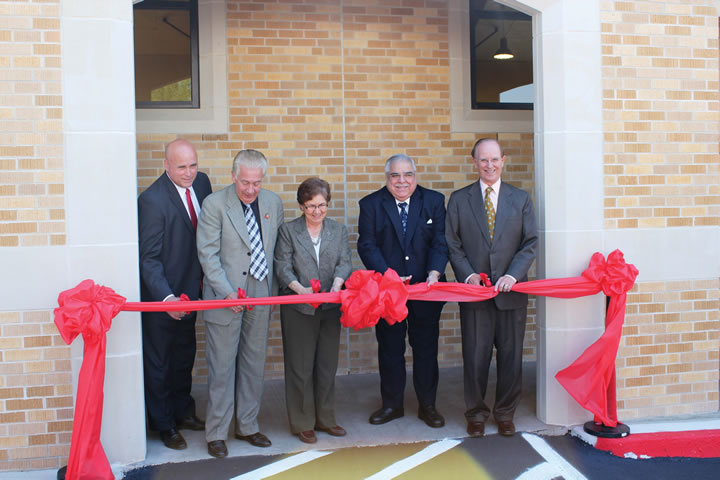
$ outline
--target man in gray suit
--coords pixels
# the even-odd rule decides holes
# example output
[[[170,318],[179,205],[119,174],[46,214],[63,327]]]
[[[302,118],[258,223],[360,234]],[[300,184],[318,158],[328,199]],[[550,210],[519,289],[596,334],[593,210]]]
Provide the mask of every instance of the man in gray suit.
[[[278,228],[284,221],[282,200],[274,193],[261,188],[268,163],[262,153],[254,150],[243,150],[238,153],[233,162],[232,173],[233,184],[207,197],[198,223],[197,240],[198,255],[204,274],[203,299],[238,299],[238,288],[244,289],[249,297],[265,297],[273,293],[273,256]],[[238,307],[205,311],[209,395],[205,430],[209,454],[216,457],[227,457],[226,441],[235,408],[235,437],[259,447],[270,447],[271,441],[259,431],[257,420],[262,392],[270,311],[270,306],[256,306],[251,310]]]
[[[531,199],[528,193],[500,180],[506,158],[501,147],[495,139],[480,139],[473,147],[471,155],[480,180],[453,193],[449,201],[446,220],[446,234],[450,262],[458,281],[478,286],[481,280],[480,273],[488,274],[499,295],[490,301],[460,303],[463,360],[464,364],[464,393],[466,408],[467,432],[474,437],[484,436],[484,426],[491,412],[484,400],[487,388],[488,374],[494,346],[496,350],[497,374],[496,397],[492,412],[501,435],[512,436],[515,431],[513,416],[520,399],[523,343],[527,312],[528,295],[510,291],[516,281],[527,281],[527,273],[535,258],[537,241],[536,223]]]

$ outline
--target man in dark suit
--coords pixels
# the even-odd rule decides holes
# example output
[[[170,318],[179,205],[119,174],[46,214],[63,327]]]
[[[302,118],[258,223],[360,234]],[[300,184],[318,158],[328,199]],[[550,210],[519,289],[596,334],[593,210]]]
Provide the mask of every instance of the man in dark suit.
[[[166,146],[164,165],[165,171],[138,199],[140,273],[142,301],[178,301],[181,294],[185,294],[192,300],[198,300],[201,292],[202,272],[197,253],[195,235],[197,220],[203,200],[212,192],[208,176],[198,171],[197,153],[190,142],[178,138]],[[204,424],[195,414],[195,403],[191,395],[192,373],[196,350],[195,328],[196,312],[144,312],[142,318],[145,397],[150,429],[158,431],[164,444],[170,449],[184,449],[187,445],[178,429],[203,430]]]
[[[391,268],[412,283],[426,282],[431,285],[442,278],[449,256],[444,233],[445,223],[444,195],[417,185],[415,162],[410,157],[398,154],[389,158],[385,163],[386,186],[360,200],[358,252],[366,268],[382,273]],[[431,427],[438,428],[444,425],[444,419],[435,406],[438,378],[438,350],[439,320],[444,302],[409,301],[408,316],[404,321],[389,326],[382,318],[376,325],[376,336],[378,343],[378,356],[381,385],[382,407],[371,415],[369,420],[371,424],[383,424],[404,415],[403,400],[406,380],[405,359],[406,331],[413,351],[413,382],[419,405],[418,417]]]
[[[499,294],[491,301],[460,303],[464,376],[465,416],[468,423],[467,431],[472,437],[484,436],[484,425],[490,414],[490,409],[484,400],[494,345],[496,351],[497,373],[496,397],[492,412],[501,435],[512,436],[515,431],[513,416],[520,399],[523,342],[526,322],[528,295],[510,291],[516,281],[527,281],[527,273],[536,256],[537,230],[532,201],[528,193],[500,180],[505,160],[505,156],[499,143],[493,139],[479,139],[470,152],[480,180],[453,193],[449,199],[446,232],[451,264],[457,281],[479,286],[481,279],[479,273],[487,273]]]

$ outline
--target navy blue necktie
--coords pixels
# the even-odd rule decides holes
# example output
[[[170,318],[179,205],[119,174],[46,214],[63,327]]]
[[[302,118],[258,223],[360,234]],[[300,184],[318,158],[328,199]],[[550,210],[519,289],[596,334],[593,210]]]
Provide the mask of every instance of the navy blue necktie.
[[[407,222],[408,218],[407,209],[406,211],[407,204],[406,202],[402,202],[397,205],[400,207],[400,214],[402,227],[403,235],[406,233]]]

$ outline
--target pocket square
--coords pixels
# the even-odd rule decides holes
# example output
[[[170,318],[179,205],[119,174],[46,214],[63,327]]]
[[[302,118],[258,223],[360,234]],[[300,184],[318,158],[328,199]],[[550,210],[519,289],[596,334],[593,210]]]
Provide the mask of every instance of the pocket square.
[[[427,220],[426,224],[432,224],[433,222],[431,218]]]

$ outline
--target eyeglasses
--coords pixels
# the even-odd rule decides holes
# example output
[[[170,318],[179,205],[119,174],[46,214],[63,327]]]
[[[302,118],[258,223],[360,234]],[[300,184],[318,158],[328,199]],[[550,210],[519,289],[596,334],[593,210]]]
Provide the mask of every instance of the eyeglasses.
[[[311,212],[315,212],[316,210],[325,211],[328,207],[328,203],[323,203],[316,205],[312,204],[308,205],[303,205],[303,207],[306,211]]]

